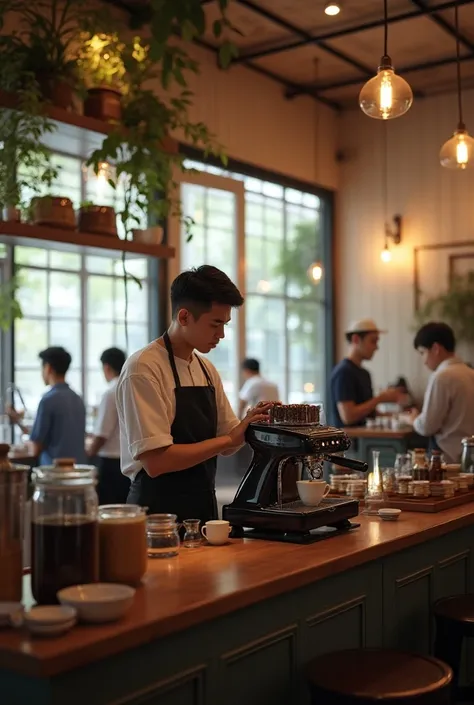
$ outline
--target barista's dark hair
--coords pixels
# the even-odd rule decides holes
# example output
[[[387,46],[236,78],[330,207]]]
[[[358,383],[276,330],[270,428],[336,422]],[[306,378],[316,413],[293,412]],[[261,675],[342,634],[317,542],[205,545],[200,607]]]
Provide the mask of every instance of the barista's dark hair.
[[[126,354],[122,350],[115,347],[111,347],[113,348],[106,349],[102,354],[99,361],[103,364],[107,364],[112,370],[118,374],[120,374],[121,371],[126,359]]]
[[[257,373],[259,373],[260,369],[260,364],[258,360],[253,358],[247,358],[243,361],[242,365],[242,369]]]
[[[419,329],[414,339],[414,348],[418,350],[419,346],[430,350],[436,342],[443,347],[444,347],[447,352],[455,352],[456,342],[454,332],[450,326],[441,322],[429,322]]]
[[[244,299],[238,289],[226,274],[217,268],[209,265],[202,266],[185,271],[176,277],[171,286],[171,298],[172,316],[175,317],[180,308],[185,308],[191,312],[196,319],[211,309],[213,303],[230,306],[234,308],[242,306]]]
[[[360,332],[356,331],[352,331],[347,333],[346,332],[345,336],[347,343],[351,344],[352,342],[352,338],[354,335],[358,335],[361,341],[362,340],[370,333],[374,331],[366,331]]]
[[[42,361],[43,365],[49,364],[54,372],[59,375],[65,375],[69,368],[72,360],[71,356],[63,347],[57,346],[49,347],[39,353],[39,357]]]

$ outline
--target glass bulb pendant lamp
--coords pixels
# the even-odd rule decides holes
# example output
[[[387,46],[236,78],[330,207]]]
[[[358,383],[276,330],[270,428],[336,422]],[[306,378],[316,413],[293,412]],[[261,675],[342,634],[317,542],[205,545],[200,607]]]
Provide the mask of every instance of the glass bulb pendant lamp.
[[[458,10],[458,4],[456,1],[455,8],[455,23],[456,43],[457,65],[457,87],[458,109],[458,126],[452,137],[445,142],[441,148],[439,156],[441,165],[446,168],[463,170],[472,167],[474,160],[474,140],[469,134],[463,120],[461,73]]]
[[[359,105],[362,111],[368,116],[376,119],[387,120],[399,117],[406,113],[412,105],[413,99],[413,93],[408,83],[400,76],[395,73],[391,58],[388,54],[388,17],[387,0],[384,0],[384,50],[376,76],[366,82],[359,94]]]

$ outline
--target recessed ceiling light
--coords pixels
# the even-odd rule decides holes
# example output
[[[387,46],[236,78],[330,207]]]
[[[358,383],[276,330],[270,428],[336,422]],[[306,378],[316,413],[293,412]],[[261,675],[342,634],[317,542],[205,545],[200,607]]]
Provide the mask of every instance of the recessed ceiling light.
[[[339,4],[335,2],[330,2],[328,3],[327,3],[324,10],[326,15],[331,16],[335,16],[339,14],[341,10],[341,8]]]

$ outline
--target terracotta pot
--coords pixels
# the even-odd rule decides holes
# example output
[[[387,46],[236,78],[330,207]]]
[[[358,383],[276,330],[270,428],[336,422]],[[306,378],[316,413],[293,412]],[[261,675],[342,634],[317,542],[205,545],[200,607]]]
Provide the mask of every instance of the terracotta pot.
[[[72,108],[74,103],[74,91],[73,86],[63,79],[56,79],[56,78],[43,75],[38,75],[37,78],[43,97],[54,105],[67,110]]]
[[[109,236],[116,237],[117,235],[116,215],[114,209],[108,206],[99,206],[91,205],[80,208],[78,216],[78,228],[80,232],[84,232]]]
[[[137,229],[132,230],[132,238],[134,242],[150,245],[157,245],[162,243],[163,237],[163,228],[160,226],[154,226],[143,230]]]
[[[76,227],[76,221],[72,201],[68,198],[45,196],[47,197],[36,198],[32,199],[31,208],[33,224],[42,225],[74,230]]]
[[[86,99],[84,103],[84,115],[98,119],[107,121],[111,120],[120,121],[121,117],[121,93],[109,88],[96,88],[88,90]]]

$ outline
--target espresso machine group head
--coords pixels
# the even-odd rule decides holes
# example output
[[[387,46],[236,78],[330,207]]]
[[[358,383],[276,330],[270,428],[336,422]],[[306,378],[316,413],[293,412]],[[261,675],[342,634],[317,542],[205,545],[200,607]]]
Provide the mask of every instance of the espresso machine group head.
[[[253,530],[244,535],[302,543],[317,540],[322,536],[313,532],[317,528],[330,526],[338,530],[345,530],[355,527],[347,519],[358,515],[358,501],[351,499],[324,499],[318,507],[306,507],[299,499],[296,482],[301,479],[321,479],[323,472],[323,462],[327,461],[365,473],[369,467],[365,463],[338,455],[350,448],[351,442],[343,430],[319,425],[319,407],[305,404],[297,405],[285,405],[277,404],[270,411],[269,422],[250,424],[245,437],[254,452],[253,458],[231,504],[223,507],[223,518],[228,520],[233,527],[233,535],[242,535],[244,528]]]

